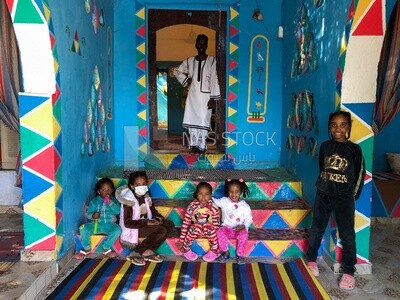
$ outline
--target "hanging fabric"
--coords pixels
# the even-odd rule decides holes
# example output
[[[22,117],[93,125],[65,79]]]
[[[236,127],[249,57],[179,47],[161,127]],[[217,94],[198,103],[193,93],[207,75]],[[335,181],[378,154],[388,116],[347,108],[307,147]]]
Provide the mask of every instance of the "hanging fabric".
[[[384,39],[380,57],[380,61],[378,65],[376,100],[374,107],[372,130],[376,136],[394,117],[400,108],[400,76],[399,78],[400,64],[400,6],[396,3],[390,17]]]

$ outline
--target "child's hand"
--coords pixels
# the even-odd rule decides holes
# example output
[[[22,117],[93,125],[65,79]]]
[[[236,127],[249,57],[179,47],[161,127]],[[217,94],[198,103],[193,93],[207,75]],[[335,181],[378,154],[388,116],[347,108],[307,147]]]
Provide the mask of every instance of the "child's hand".
[[[96,212],[92,214],[92,219],[97,220],[95,219],[99,219],[100,215],[100,213],[98,212]]]
[[[236,226],[235,230],[238,232],[239,231],[243,229],[245,229],[245,225],[240,225]]]
[[[158,220],[152,219],[153,220],[149,220],[148,219],[147,224],[151,226],[154,225],[160,225],[160,222]]]
[[[164,218],[160,216],[158,216],[154,218],[159,221],[160,225],[161,224],[164,222]]]

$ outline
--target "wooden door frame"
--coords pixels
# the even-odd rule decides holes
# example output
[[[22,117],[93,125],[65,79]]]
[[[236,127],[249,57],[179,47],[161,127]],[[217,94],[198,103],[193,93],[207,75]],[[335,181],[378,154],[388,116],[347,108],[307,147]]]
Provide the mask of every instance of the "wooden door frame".
[[[174,10],[148,9],[148,62],[149,101],[150,117],[150,145],[152,149],[158,149],[158,142],[155,138],[155,133],[158,125],[157,114],[157,95],[156,72],[156,32],[161,29],[170,26],[181,24],[190,24],[208,27],[216,32],[216,46],[217,70],[222,100],[217,102],[216,111],[215,130],[216,148],[219,153],[225,153],[225,144],[223,139],[226,123],[226,55],[227,13],[226,11]]]

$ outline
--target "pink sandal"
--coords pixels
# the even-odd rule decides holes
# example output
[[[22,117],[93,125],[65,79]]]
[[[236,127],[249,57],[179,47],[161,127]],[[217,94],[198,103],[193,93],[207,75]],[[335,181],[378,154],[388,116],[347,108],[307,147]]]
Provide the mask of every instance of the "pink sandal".
[[[350,290],[354,289],[355,285],[355,277],[349,274],[343,274],[339,283],[339,287],[344,290]]]

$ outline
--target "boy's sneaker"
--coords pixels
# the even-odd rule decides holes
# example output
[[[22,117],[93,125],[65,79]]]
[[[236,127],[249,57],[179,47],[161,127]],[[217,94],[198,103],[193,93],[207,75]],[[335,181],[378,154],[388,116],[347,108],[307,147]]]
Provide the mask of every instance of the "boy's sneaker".
[[[207,262],[213,262],[216,258],[220,257],[218,256],[220,255],[210,250],[203,256],[203,260]]]
[[[311,262],[313,261],[309,262],[308,263],[307,265],[311,272],[315,277],[318,277],[319,275],[319,270],[316,262]]]
[[[238,264],[245,264],[246,262],[244,257],[240,256],[236,256],[237,265]]]
[[[196,260],[198,257],[198,255],[191,250],[188,251],[184,253],[183,254],[183,255],[187,260],[192,261]]]

